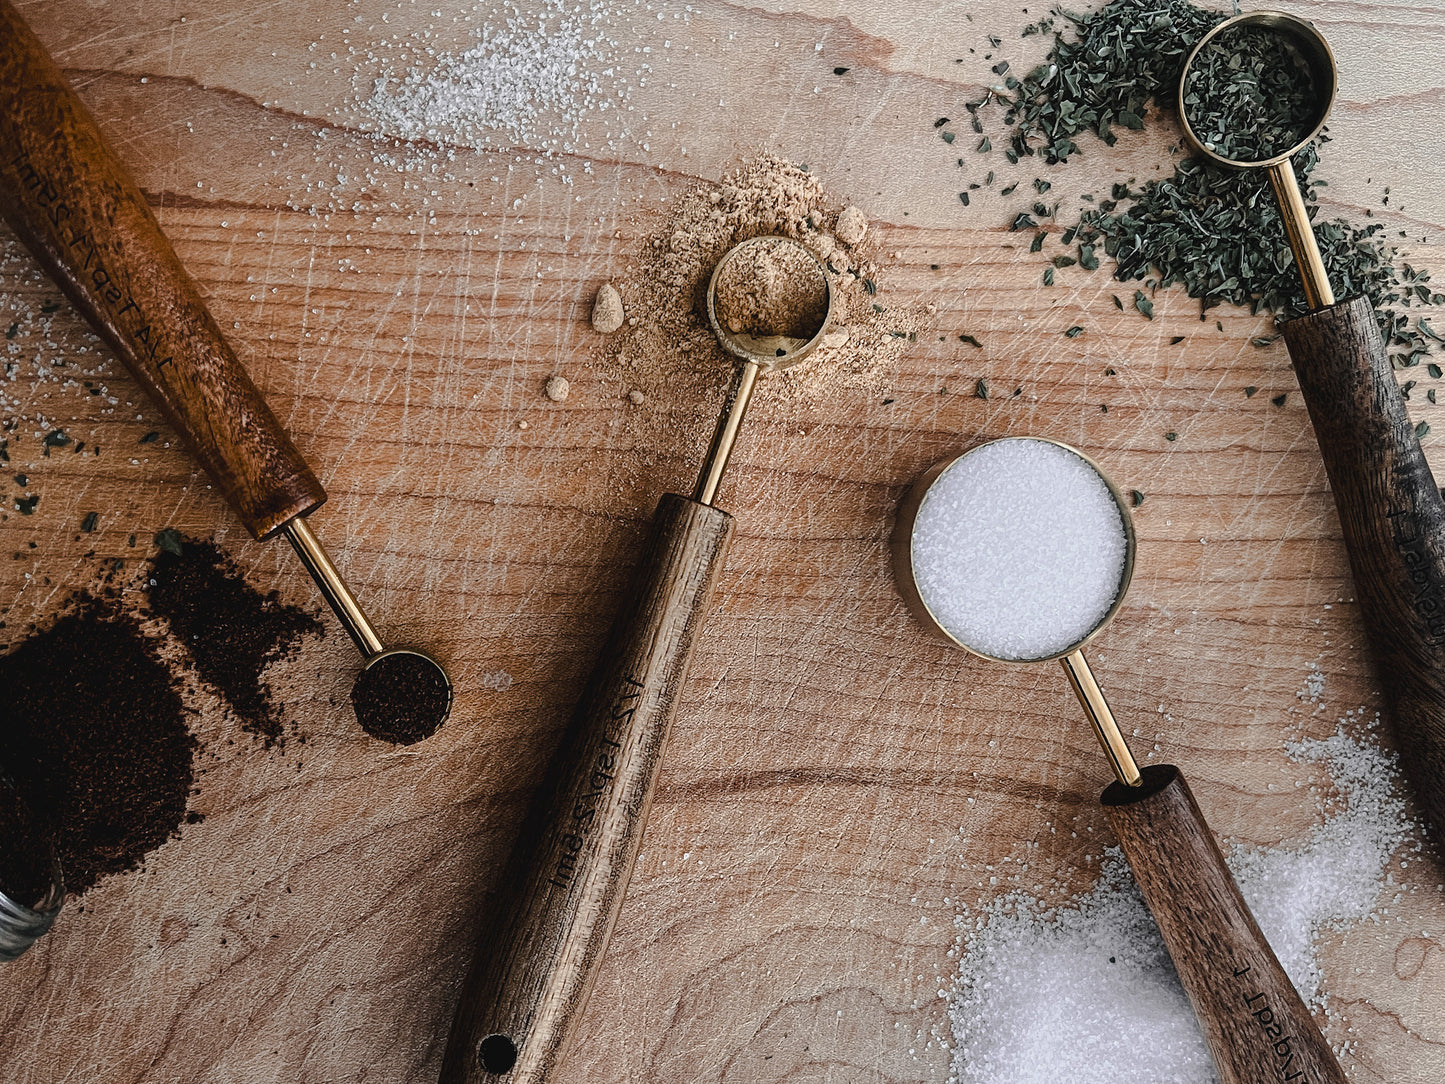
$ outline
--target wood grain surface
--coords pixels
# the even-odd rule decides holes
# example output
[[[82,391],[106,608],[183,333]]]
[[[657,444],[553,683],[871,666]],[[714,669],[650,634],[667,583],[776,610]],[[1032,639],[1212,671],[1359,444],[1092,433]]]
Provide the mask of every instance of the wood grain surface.
[[[1180,764],[1212,827],[1228,842],[1290,846],[1318,822],[1320,773],[1287,758],[1286,741],[1333,733],[1338,715],[1383,707],[1321,458],[1284,349],[1263,317],[1217,309],[1221,333],[1178,291],[1159,291],[1152,322],[1111,302],[1135,288],[1068,267],[1044,288],[1040,258],[1004,228],[1017,203],[988,194],[960,204],[958,154],[932,127],[992,79],[990,32],[1020,66],[1042,45],[1015,36],[1044,9],[938,3],[628,6],[607,31],[627,98],[566,119],[575,153],[550,148],[546,134],[464,147],[380,136],[361,108],[380,39],[435,25],[438,50],[467,37],[449,0],[412,5],[32,0],[17,4],[126,162],[239,356],[331,495],[311,520],[388,642],[424,645],[450,670],[458,692],[450,723],[428,741],[399,750],[365,737],[347,704],[355,652],[338,627],[268,675],[307,742],[263,750],[203,688],[188,694],[203,750],[193,808],[207,814],[130,875],[103,881],[0,984],[0,1065],[14,1082],[435,1081],[480,916],[494,903],[506,854],[623,595],[659,494],[691,489],[718,406],[647,387],[649,414],[631,407],[587,321],[596,286],[626,271],[676,196],[761,148],[807,163],[830,191],[870,212],[881,304],[934,306],[930,327],[878,392],[849,386],[785,400],[766,386],[753,406],[718,502],[737,522],[707,628],[699,638],[633,879],[562,1079],[569,1081],[945,1081],[949,1055],[938,1043],[959,912],[1019,885],[1054,899],[1087,888],[1112,833],[1096,798],[1109,774],[1058,670],[989,665],[932,642],[907,615],[889,576],[887,541],[894,506],[918,471],[983,439],[1016,433],[1074,443],[1147,501],[1134,512],[1139,556],[1130,597],[1090,657],[1141,760]],[[10,437],[11,470],[27,472],[38,506],[0,520],[1,604],[12,641],[117,557],[136,575],[145,540],[165,525],[219,538],[264,588],[321,607],[287,547],[252,541],[141,392],[8,236],[0,297],[6,319],[60,305],[11,342],[68,358],[75,379],[8,377],[0,389],[25,420]],[[1387,222],[1415,266],[1445,267],[1440,126],[1445,5],[1293,5],[1328,35],[1342,67],[1323,210]],[[1334,1015],[1323,1024],[1353,1082],[1445,1079],[1445,905],[1434,844],[1393,864],[1381,920],[1322,933],[1321,961]],[[1047,173],[1060,200],[1165,169],[1177,133],[1163,121]],[[43,455],[38,434],[58,424],[90,444],[85,454]],[[1409,416],[1445,428],[1419,369]],[[1297,696],[1314,666],[1326,677],[1321,710]],[[565,403],[541,394],[554,372],[573,382]],[[978,378],[1021,395],[973,396]]]
[[[222,491],[254,537],[266,538],[289,520],[317,508],[327,497],[314,473],[282,429],[225,340],[191,279],[167,242],[146,200],[38,39],[9,3],[0,5],[0,26],[7,44],[0,68],[0,141],[6,149],[0,173],[4,218],[140,384]]]

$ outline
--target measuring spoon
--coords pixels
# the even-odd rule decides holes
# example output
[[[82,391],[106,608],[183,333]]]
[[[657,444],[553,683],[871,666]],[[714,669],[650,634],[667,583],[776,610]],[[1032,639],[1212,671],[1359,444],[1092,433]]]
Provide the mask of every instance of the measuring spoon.
[[[1337,84],[1336,60],[1324,36],[1308,22],[1280,12],[1248,12],[1223,21],[1200,40],[1185,63],[1177,100],[1185,139],[1196,153],[1226,169],[1265,169],[1278,200],[1285,229],[1311,312],[1280,325],[1315,431],[1339,515],[1363,621],[1406,772],[1438,832],[1445,833],[1445,505],[1411,424],[1371,300],[1360,295],[1337,303],[1290,160],[1318,134],[1333,102]],[[1314,97],[1314,114],[1299,142],[1264,160],[1228,159],[1206,145],[1192,123],[1185,87],[1204,73],[1201,61],[1223,36],[1243,25],[1280,36],[1302,59]]]
[[[0,213],[155,402],[257,540],[284,533],[362,655],[369,685],[384,686],[415,659],[431,665],[412,678],[419,695],[390,697],[413,733],[432,732],[444,721],[451,704],[451,683],[437,661],[416,648],[387,649],[304,517],[325,502],[326,491],[267,405],[220,331],[192,278],[181,264],[131,175],[111,150],[90,115],[35,35],[7,0],[0,2]],[[383,732],[399,720],[363,717],[363,726]],[[415,717],[424,692],[430,718]]]
[[[820,345],[832,313],[833,290],[824,267],[801,244],[787,238],[761,236],[743,242],[724,253],[709,281],[705,305],[709,321],[726,351],[741,359],[693,498],[667,493],[660,501],[628,601],[609,636],[499,882],[503,897],[481,932],[444,1056],[442,1084],[477,1084],[503,1078],[511,1084],[537,1084],[548,1079],[562,1059],[574,1024],[585,1005],[630,879],[667,738],[685,682],[693,646],[704,622],[732,531],[733,517],[712,506],[759,375],[794,365]],[[787,277],[749,274],[752,269],[795,272]]]
[[[1132,576],[1136,543],[1127,502],[1097,464],[1066,443],[1020,436],[991,441],[932,467],[916,481],[900,506],[891,545],[896,582],[909,608],[928,630],[954,645],[995,663],[1032,663],[1059,660],[1117,776],[1100,798],[1200,1022],[1222,1084],[1257,1084],[1300,1072],[1294,1079],[1345,1084],[1343,1072],[1255,921],[1179,768],[1164,764],[1138,767],[1082,652],[1121,607]]]

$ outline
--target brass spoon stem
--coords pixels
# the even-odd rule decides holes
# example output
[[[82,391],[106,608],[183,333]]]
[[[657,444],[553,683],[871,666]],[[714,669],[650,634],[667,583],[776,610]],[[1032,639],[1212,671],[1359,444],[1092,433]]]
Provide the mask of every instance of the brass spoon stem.
[[[713,504],[735,442],[741,428],[761,367],[754,361],[746,361],[735,373],[729,392],[726,407],[720,418],[705,465],[695,491],[694,499],[705,506]]]
[[[1118,780],[1126,786],[1135,787],[1140,785],[1141,775],[1103,693],[1080,649],[1059,658],[1080,703],[1091,723]]]
[[[296,515],[284,525],[283,531],[328,603],[365,659],[369,659],[383,651],[383,644],[354,595],[347,586],[318,538],[312,532],[302,517]]]
[[[1308,306],[1312,311],[1334,305],[1335,299],[1293,168],[1289,159],[1269,166],[1267,173],[1278,203],[1287,236],[1302,282]]]

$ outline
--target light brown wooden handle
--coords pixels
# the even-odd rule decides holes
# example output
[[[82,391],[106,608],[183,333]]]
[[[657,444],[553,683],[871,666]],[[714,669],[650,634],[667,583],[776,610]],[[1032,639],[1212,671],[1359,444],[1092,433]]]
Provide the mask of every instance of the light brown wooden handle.
[[[1222,1084],[1259,1084],[1289,1081],[1312,1084],[1346,1084],[1346,1078],[1302,1000],[1279,963],[1243,899],[1213,835],[1179,770],[1170,764],[1144,767],[1142,785],[1135,789],[1116,782],[1107,787],[1101,799],[1201,1025]]]
[[[654,520],[653,534],[628,603],[615,624],[502,878],[502,900],[496,914],[485,922],[451,1032],[441,1078],[444,1084],[541,1084],[562,1057],[572,1024],[584,1007],[630,877],[667,736],[683,685],[694,640],[702,625],[731,532],[732,518],[715,508],[670,493],[662,498]]]
[[[1388,710],[1402,754],[1401,762],[1437,832],[1445,833],[1445,505],[1408,416],[1372,305],[1358,297],[1286,322],[1282,329],[1315,430],[1339,516],[1355,582],[1355,591]]]
[[[180,263],[134,180],[108,147],[90,115],[40,43],[7,0],[0,0],[0,213],[165,413],[253,535],[264,538],[294,516],[317,508],[327,498],[323,487],[288,437],[224,339],[195,284]]]

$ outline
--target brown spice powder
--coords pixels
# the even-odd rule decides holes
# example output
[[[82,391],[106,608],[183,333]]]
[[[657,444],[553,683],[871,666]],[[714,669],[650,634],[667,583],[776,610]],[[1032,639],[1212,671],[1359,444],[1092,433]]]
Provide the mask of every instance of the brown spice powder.
[[[806,168],[769,154],[747,160],[717,183],[701,182],[679,198],[625,275],[615,279],[629,318],[613,336],[599,343],[602,382],[615,385],[619,398],[637,390],[643,397],[628,414],[628,426],[647,435],[647,444],[701,456],[710,438],[736,360],[723,351],[706,318],[706,286],[719,259],[735,244],[752,237],[777,234],[801,242],[827,267],[836,293],[832,325],[821,347],[797,367],[768,376],[759,386],[754,410],[813,403],[844,387],[881,391],[896,362],[921,326],[923,315],[917,309],[889,307],[880,295],[882,271],[868,254],[869,240],[850,246],[837,235],[840,204]]]
[[[828,287],[816,263],[795,245],[780,239],[765,239],[742,246],[719,268],[714,281],[714,311],[720,326],[727,332],[758,337],[783,337],[806,342],[820,330],[827,315]]]

